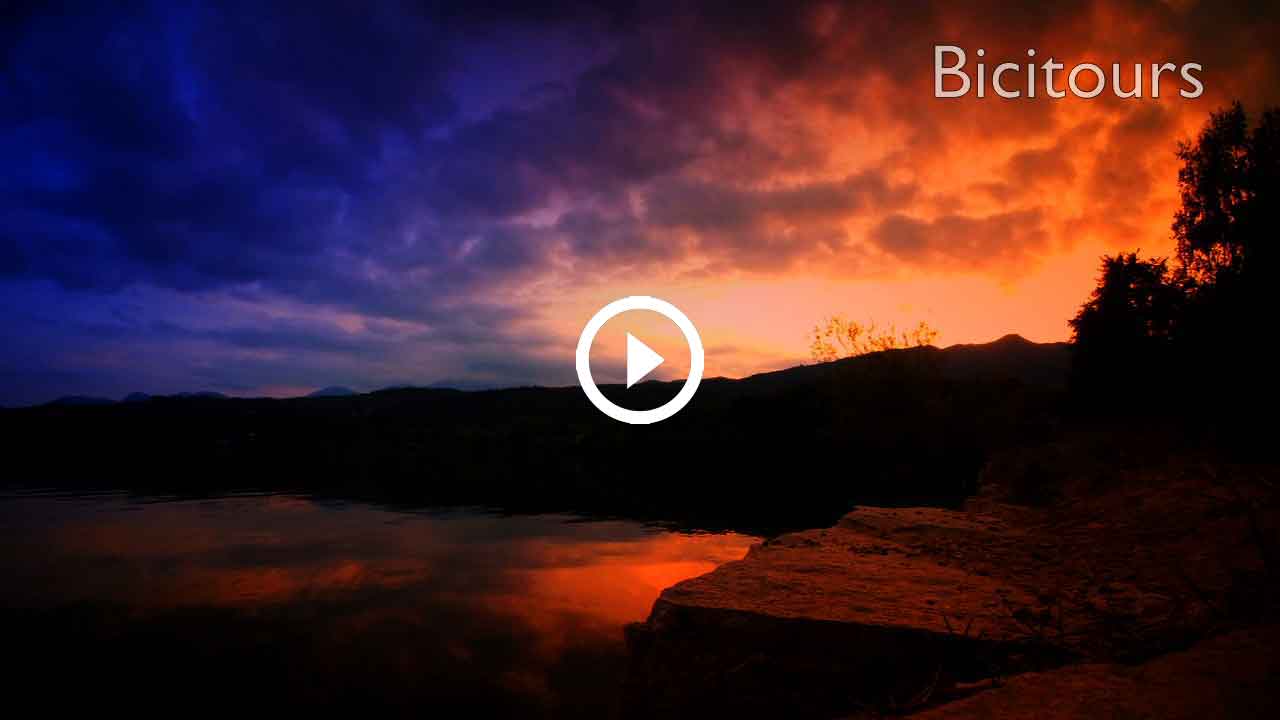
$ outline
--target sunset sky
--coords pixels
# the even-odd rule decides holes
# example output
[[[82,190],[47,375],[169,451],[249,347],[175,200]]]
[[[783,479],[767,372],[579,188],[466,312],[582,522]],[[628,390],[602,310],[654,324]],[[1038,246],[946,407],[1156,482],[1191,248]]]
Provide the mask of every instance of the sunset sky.
[[[242,3],[83,4],[79,11],[5,10],[0,31],[0,405],[39,403],[60,396],[213,390],[236,395],[291,395],[326,386],[574,384],[573,355],[578,332],[598,307],[625,294],[655,295],[678,305],[702,330],[708,375],[739,376],[807,361],[808,329],[829,313],[903,325],[925,320],[940,330],[939,344],[986,341],[1014,331],[1038,342],[1067,339],[1067,321],[1091,289],[1099,255],[1127,248],[1167,254],[1176,200],[1176,142],[1191,137],[1210,111],[1238,98],[1251,110],[1280,101],[1280,6],[1273,2],[921,2],[792,2],[635,3],[631,5],[494,3],[297,3],[294,10]],[[943,43],[987,51],[986,62],[1025,61],[1028,47],[1067,64],[1201,63],[1203,97],[1061,99],[933,98],[933,45]]]

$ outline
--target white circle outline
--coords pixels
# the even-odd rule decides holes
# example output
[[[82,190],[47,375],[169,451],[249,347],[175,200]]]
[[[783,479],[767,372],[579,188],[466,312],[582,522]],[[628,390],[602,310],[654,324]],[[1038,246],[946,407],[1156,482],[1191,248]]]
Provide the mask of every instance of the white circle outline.
[[[704,370],[704,351],[701,339],[694,325],[686,315],[672,304],[652,296],[628,296],[612,302],[600,309],[588,322],[580,335],[576,351],[576,370],[580,385],[592,404],[607,416],[625,423],[639,425],[650,424],[665,420],[681,410],[693,397],[701,381]],[[676,324],[683,334],[690,349],[690,370],[683,386],[676,396],[662,406],[647,410],[632,410],[618,406],[606,398],[596,385],[590,370],[590,350],[596,336],[605,323],[621,313],[633,310],[647,310],[659,313]]]

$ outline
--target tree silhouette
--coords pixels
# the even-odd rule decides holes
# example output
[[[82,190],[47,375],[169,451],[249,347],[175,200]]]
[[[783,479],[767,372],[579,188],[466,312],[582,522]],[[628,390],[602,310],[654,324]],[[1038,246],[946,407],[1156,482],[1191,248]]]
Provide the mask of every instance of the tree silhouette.
[[[1163,347],[1173,336],[1177,313],[1182,295],[1181,288],[1170,282],[1171,277],[1166,258],[1142,259],[1135,252],[1103,257],[1099,284],[1071,323],[1074,333],[1074,340],[1079,343],[1102,342],[1118,349],[1132,351],[1145,347]]]
[[[1134,373],[1151,372],[1167,353],[1175,334],[1184,294],[1180,285],[1174,283],[1166,258],[1140,259],[1137,252],[1103,257],[1100,279],[1090,298],[1070,322],[1073,332],[1075,381],[1095,391],[1111,392],[1132,381]]]
[[[1266,110],[1252,129],[1243,106],[1238,103],[1213,115],[1195,141],[1178,147],[1183,166],[1178,176],[1182,202],[1173,225],[1180,265],[1188,296],[1177,339],[1181,377],[1186,380],[1213,378],[1214,404],[1253,405],[1275,395],[1276,385],[1271,346],[1273,334],[1264,330],[1280,310],[1274,286],[1277,269],[1276,246],[1280,232],[1280,110]]]
[[[1164,258],[1140,259],[1137,252],[1104,257],[1098,285],[1072,322],[1074,346],[1073,379],[1094,398],[1108,394],[1113,406],[1145,386],[1149,398],[1161,395],[1198,411],[1236,402],[1254,402],[1275,392],[1270,349],[1272,334],[1264,331],[1264,319],[1275,318],[1279,309],[1274,289],[1275,251],[1280,224],[1280,109],[1265,110],[1254,127],[1239,102],[1213,113],[1195,140],[1179,144],[1177,154],[1183,164],[1177,176],[1181,202],[1172,225],[1177,262],[1172,268]]]
[[[1273,258],[1277,223],[1277,178],[1280,173],[1280,110],[1270,109],[1262,114],[1259,124],[1251,131],[1244,107],[1239,102],[1213,114],[1195,141],[1180,144],[1177,153],[1183,164],[1178,176],[1181,204],[1173,224],[1181,273],[1198,287],[1230,282],[1232,277],[1267,271]]]
[[[1243,244],[1237,236],[1242,211],[1249,199],[1246,176],[1248,133],[1246,114],[1238,101],[1228,109],[1213,113],[1196,141],[1180,143],[1177,154],[1183,165],[1177,174],[1182,205],[1175,215],[1173,229],[1181,272],[1197,283],[1211,283],[1221,274],[1240,266],[1243,260]]]

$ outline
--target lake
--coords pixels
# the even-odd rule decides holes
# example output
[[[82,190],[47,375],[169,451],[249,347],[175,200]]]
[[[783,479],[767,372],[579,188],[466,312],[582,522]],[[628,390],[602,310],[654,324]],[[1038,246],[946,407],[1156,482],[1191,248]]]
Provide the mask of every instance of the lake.
[[[756,539],[746,535],[673,532],[632,522],[557,516],[507,516],[479,511],[409,511],[290,495],[240,495],[199,500],[23,492],[0,495],[0,604],[11,700],[24,695],[48,709],[113,706],[149,712],[313,710],[595,718],[615,716],[626,671],[625,624],[644,619],[662,588],[742,556]]]

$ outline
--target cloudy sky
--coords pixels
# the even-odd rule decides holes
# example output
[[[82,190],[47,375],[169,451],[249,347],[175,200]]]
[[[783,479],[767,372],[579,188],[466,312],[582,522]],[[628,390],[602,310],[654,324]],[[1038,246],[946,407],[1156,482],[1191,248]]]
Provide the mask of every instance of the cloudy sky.
[[[808,329],[825,315],[938,327],[942,344],[985,341],[1013,331],[1042,342],[1067,338],[1067,321],[1091,287],[1099,254],[1124,249],[1166,253],[1176,194],[1176,142],[1191,136],[1211,110],[1237,97],[1250,108],[1280,101],[1276,4],[1129,0],[1014,4],[920,2],[592,4],[460,3],[91,3],[7,9],[0,35],[0,404],[38,403],[60,395],[213,390],[239,395],[300,393],[322,386],[574,384],[573,344],[594,310],[623,294],[654,294],[681,306],[703,332],[709,375],[739,376],[806,361]],[[940,42],[987,50],[987,61],[1024,60],[1027,47],[1067,63],[1201,63],[1205,94],[1200,98],[1004,100],[933,98],[932,47]]]

